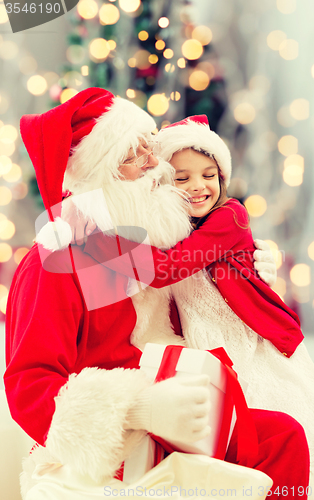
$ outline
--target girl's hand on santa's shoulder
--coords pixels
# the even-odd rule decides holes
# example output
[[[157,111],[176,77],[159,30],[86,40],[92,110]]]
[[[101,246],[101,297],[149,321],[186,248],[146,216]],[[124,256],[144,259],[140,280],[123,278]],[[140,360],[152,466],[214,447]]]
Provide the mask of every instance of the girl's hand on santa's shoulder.
[[[86,241],[87,237],[96,229],[96,223],[89,218],[85,217],[78,209],[74,203],[71,196],[62,201],[61,218],[71,226],[72,236],[71,244],[83,245]]]
[[[257,249],[253,254],[254,262],[254,269],[258,272],[259,276],[265,283],[271,287],[274,285],[277,279],[277,271],[275,262],[273,254],[267,242],[263,240],[255,239],[254,243]]]

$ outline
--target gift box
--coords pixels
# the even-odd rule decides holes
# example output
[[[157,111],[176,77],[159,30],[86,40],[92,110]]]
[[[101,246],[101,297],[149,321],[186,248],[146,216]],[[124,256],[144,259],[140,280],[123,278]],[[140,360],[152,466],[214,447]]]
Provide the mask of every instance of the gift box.
[[[210,382],[209,390],[210,390],[211,409],[209,413],[209,425],[211,428],[211,433],[208,437],[193,443],[186,443],[179,441],[170,442],[176,450],[192,453],[198,453],[217,458],[217,450],[221,433],[225,433],[225,443],[226,449],[235,424],[236,416],[234,411],[231,419],[229,423],[229,428],[222,429],[223,416],[225,405],[227,382],[227,371],[226,367],[219,359],[209,352],[195,349],[183,348],[176,365],[175,374],[176,377],[186,377],[190,375],[198,375],[205,374],[209,376]],[[162,361],[166,346],[157,344],[152,344],[148,343],[145,347],[140,362],[140,367],[151,380],[155,380]]]
[[[209,376],[210,382],[209,389],[210,393],[211,407],[208,417],[208,422],[211,429],[211,434],[203,439],[190,444],[183,441],[167,441],[157,436],[146,436],[124,464],[123,481],[130,483],[139,479],[148,471],[163,459],[163,449],[168,452],[177,451],[188,453],[208,455],[215,458],[224,459],[230,438],[237,418],[241,420],[238,429],[238,456],[251,456],[257,454],[257,438],[254,424],[247,407],[241,385],[246,389],[247,383],[243,380],[239,383],[236,373],[231,369],[232,363],[223,348],[206,351],[186,348],[178,345],[169,346],[147,343],[143,351],[140,361],[140,368],[151,381],[159,382],[172,376],[185,378],[189,376],[205,374]]]

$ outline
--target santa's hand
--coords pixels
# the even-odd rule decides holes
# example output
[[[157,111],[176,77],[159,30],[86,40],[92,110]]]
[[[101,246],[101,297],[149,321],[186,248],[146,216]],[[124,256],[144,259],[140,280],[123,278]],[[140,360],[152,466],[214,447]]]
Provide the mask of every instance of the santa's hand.
[[[90,235],[96,228],[96,224],[90,219],[82,215],[82,214],[77,208],[72,199],[72,197],[67,197],[62,203],[61,218],[71,226],[72,234],[72,238],[71,243],[74,244],[81,245],[86,242],[86,237]]]
[[[274,285],[277,279],[277,273],[275,261],[273,255],[267,242],[257,239],[254,242],[257,249],[254,253],[253,256],[255,260],[254,267],[263,281],[270,286]]]
[[[177,378],[173,378],[154,384],[143,391],[136,401],[134,405],[129,411],[127,417],[127,422],[125,428],[134,429],[143,429],[167,440],[173,441],[194,442],[205,437],[210,434],[211,430],[208,424],[208,416],[210,409],[209,377],[206,374],[185,379]]]

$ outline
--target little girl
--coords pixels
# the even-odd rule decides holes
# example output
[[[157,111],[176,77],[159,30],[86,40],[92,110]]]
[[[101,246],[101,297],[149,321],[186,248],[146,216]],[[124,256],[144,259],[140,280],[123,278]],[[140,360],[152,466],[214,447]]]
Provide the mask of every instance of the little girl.
[[[314,365],[300,336],[298,329],[298,319],[253,272],[251,258],[254,248],[245,208],[238,201],[226,198],[226,188],[230,180],[231,166],[229,151],[221,139],[209,129],[206,117],[202,116],[188,119],[160,131],[157,138],[161,146],[161,156],[175,167],[175,185],[186,191],[189,197],[189,211],[196,227],[205,230],[205,220],[211,242],[215,240],[214,229],[220,225],[223,232],[217,237],[213,263],[198,273],[171,286],[173,295],[179,312],[183,334],[189,347],[200,349],[211,349],[223,346],[233,362],[236,372],[249,382],[246,396],[249,407],[286,412],[299,421],[305,429],[311,454],[313,475],[314,431],[312,418],[314,413]],[[234,245],[227,244],[230,239],[234,240]],[[223,239],[224,249],[218,247]],[[227,228],[226,219],[230,219],[230,224]],[[216,259],[221,259],[218,267]]]
[[[253,254],[255,249],[246,210],[237,200],[227,198],[226,192],[231,173],[230,151],[220,137],[209,129],[206,116],[198,116],[187,119],[161,130],[157,137],[161,147],[161,157],[172,164],[175,169],[175,185],[188,193],[189,211],[197,231],[168,251],[151,246],[155,267],[155,277],[149,287],[161,288],[170,285],[179,312],[183,334],[188,347],[200,349],[211,349],[223,346],[234,363],[235,371],[249,383],[246,395],[249,407],[280,411],[290,414],[304,426],[311,454],[313,474],[314,432],[312,421],[314,410],[314,366],[305,347],[298,317],[258,276],[253,267]],[[86,245],[85,250],[97,260],[97,254],[100,249],[104,264],[119,272],[127,272],[112,259],[116,256],[108,242],[100,239],[92,245]],[[151,261],[145,252],[137,260],[137,269],[141,278],[150,267]]]

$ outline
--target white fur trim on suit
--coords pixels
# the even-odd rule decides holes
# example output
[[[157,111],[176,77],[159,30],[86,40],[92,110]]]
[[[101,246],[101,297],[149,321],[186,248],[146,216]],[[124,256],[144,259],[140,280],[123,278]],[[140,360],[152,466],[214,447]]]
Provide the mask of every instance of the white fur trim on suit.
[[[223,175],[227,186],[229,186],[232,168],[231,163],[231,157],[229,149],[222,139],[205,124],[197,123],[190,119],[186,124],[169,127],[160,130],[157,136],[157,140],[161,146],[161,151],[160,155],[165,161],[170,161],[173,154],[184,149],[191,148],[197,151],[204,151],[210,155],[213,155]]]
[[[143,373],[138,370],[134,370],[118,368],[111,370],[92,368],[86,368],[80,373],[70,375],[68,383],[60,389],[59,395],[55,398],[56,408],[46,442],[46,449],[59,463],[69,465],[80,474],[88,474],[97,484],[107,478],[112,477],[135,444],[144,435],[144,431],[124,431],[123,426],[129,409],[138,394],[149,385]]]
[[[111,109],[98,118],[96,124],[92,130],[74,149],[69,159],[67,169],[65,173],[63,188],[77,194],[99,187],[104,183],[112,184],[115,178],[121,177],[118,170],[119,165],[127,155],[130,148],[136,149],[141,138],[149,139],[151,132],[157,127],[154,119],[147,113],[133,103],[124,99],[115,97]]]

